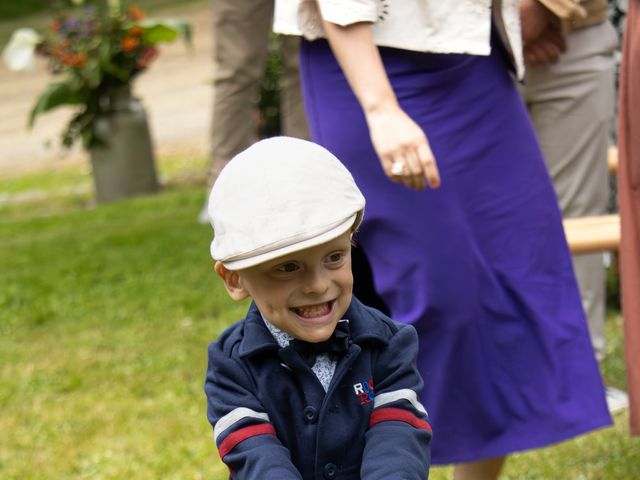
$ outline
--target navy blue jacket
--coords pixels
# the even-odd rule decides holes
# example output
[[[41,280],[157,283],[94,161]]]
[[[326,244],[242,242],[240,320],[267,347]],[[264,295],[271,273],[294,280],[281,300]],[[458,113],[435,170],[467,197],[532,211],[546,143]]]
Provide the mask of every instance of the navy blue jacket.
[[[245,319],[232,325],[210,346],[205,387],[208,406],[208,418],[214,429],[214,436],[220,456],[229,469],[233,479],[346,479],[425,480],[429,471],[431,430],[426,412],[417,399],[423,383],[415,364],[418,346],[416,330],[411,326],[397,324],[376,310],[365,306],[354,298],[344,317],[349,320],[352,343],[344,357],[338,361],[334,376],[326,394],[317,377],[292,347],[280,348],[266,326],[256,306],[252,304]]]

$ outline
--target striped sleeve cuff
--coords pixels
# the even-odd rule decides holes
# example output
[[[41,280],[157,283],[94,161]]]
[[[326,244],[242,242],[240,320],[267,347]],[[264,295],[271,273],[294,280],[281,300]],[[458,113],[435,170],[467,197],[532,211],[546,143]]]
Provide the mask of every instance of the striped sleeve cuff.
[[[263,412],[258,412],[245,407],[240,407],[233,410],[218,420],[214,427],[214,440],[219,447],[218,448],[221,459],[225,456],[242,441],[255,436],[268,434],[276,436],[275,428],[271,425],[269,415]],[[246,425],[246,420],[253,421],[251,425]],[[233,432],[234,426],[241,426]],[[219,442],[222,436],[225,439]]]
[[[417,395],[415,391],[410,389],[401,389],[395,391],[387,392],[376,395],[374,401],[374,409],[381,407],[388,404],[404,400],[408,402],[419,412],[427,416],[427,411],[417,398]]]
[[[274,427],[270,424],[264,423],[262,424],[252,425],[235,431],[226,437],[221,443],[218,448],[220,458],[222,459],[236,447],[240,443],[243,441],[256,436],[269,434],[270,435],[277,436]]]
[[[432,429],[430,425],[426,420],[418,418],[416,415],[406,410],[399,408],[379,408],[381,409],[374,410],[369,419],[369,428],[379,423],[387,421],[398,421],[406,423],[418,429],[426,430],[432,433]]]
[[[431,431],[431,427],[427,420],[422,417],[428,417],[427,411],[417,398],[416,392],[410,389],[402,389],[394,391],[387,392],[377,395],[374,400],[374,408],[369,420],[369,427],[385,421],[400,421],[411,425],[416,428]],[[398,408],[404,403],[408,403],[414,408]]]

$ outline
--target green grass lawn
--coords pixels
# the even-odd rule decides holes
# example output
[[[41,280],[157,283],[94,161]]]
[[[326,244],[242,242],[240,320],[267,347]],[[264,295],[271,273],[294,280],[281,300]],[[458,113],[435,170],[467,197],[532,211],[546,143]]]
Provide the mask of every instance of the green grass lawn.
[[[0,179],[0,190],[9,200],[34,191],[41,192],[28,201],[0,203],[0,457],[0,479],[226,479],[226,470],[217,457],[206,417],[203,379],[206,366],[206,346],[223,328],[243,314],[246,304],[233,304],[214,277],[208,247],[211,237],[211,228],[194,222],[204,199],[204,186],[191,173],[205,163],[204,159],[162,159],[161,167],[167,186],[161,194],[90,208],[90,178],[82,167],[73,167],[52,173]],[[640,479],[640,440],[629,438],[626,413],[616,417],[615,426],[551,448],[515,455],[507,464],[504,479]],[[608,382],[624,388],[620,315],[612,310],[607,323],[608,352],[602,369]],[[443,479],[450,475],[450,468],[435,468],[430,478]]]

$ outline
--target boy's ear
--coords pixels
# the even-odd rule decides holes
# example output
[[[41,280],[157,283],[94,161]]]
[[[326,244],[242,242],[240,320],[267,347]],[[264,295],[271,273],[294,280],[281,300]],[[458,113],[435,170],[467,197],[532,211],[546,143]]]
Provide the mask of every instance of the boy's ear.
[[[220,261],[216,261],[214,267],[215,271],[222,280],[229,295],[234,301],[242,301],[250,295],[240,282],[239,275],[237,271],[228,270]]]

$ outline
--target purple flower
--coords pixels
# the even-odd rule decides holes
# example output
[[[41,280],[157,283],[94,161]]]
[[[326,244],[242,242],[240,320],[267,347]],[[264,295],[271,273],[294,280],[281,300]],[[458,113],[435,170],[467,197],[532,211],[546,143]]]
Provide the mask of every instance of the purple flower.
[[[65,34],[78,28],[80,24],[81,23],[79,19],[75,17],[71,17],[71,18],[66,19],[62,25],[61,29],[61,33],[62,32]]]
[[[95,19],[90,19],[84,19],[81,25],[78,32],[80,38],[88,38],[92,37],[96,33],[96,29],[97,23]]]

